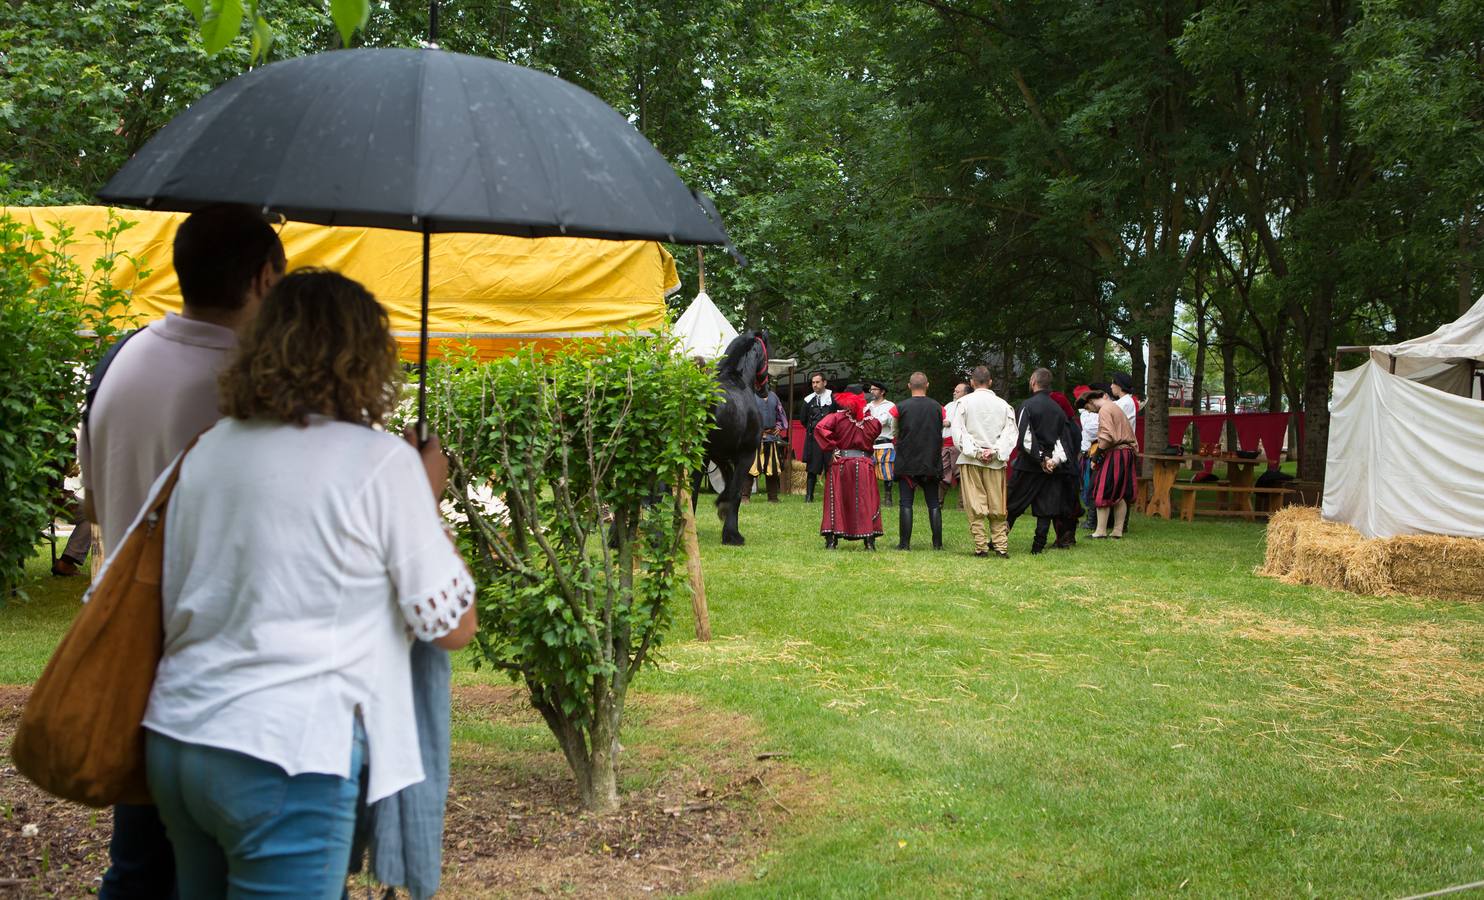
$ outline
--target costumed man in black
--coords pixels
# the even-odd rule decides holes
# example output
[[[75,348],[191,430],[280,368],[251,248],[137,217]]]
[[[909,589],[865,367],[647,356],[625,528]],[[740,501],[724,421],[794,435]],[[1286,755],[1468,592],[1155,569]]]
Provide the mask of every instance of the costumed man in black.
[[[826,471],[830,461],[830,454],[820,448],[814,436],[815,426],[826,417],[840,408],[834,401],[834,396],[823,373],[817,371],[811,374],[811,383],[813,391],[803,403],[802,423],[805,433],[803,458],[806,466],[807,474],[805,502],[813,502],[817,478]]]
[[[1029,508],[1038,520],[1031,551],[1032,555],[1043,552],[1054,519],[1077,515],[1081,512],[1076,500],[1071,467],[1077,456],[1077,446],[1070,421],[1050,394],[1052,376],[1049,370],[1038,367],[1030,377],[1031,397],[1022,405],[1017,421],[1017,454],[1011,465],[1013,474],[1007,497],[1007,524],[1012,528],[1019,515]]]
[[[934,550],[943,550],[940,483],[942,475],[942,438],[945,410],[938,402],[926,396],[929,383],[925,373],[915,371],[908,380],[911,397],[897,405],[896,455],[894,476],[899,485],[899,543],[895,549],[909,551],[913,524],[914,491],[920,487],[927,505]]]

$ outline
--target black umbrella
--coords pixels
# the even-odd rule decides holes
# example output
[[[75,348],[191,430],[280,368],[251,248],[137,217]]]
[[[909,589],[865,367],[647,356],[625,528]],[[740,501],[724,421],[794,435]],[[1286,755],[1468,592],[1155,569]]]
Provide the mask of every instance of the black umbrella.
[[[330,52],[276,63],[244,74],[208,94],[164,126],[98,193],[101,201],[188,212],[217,202],[243,203],[302,222],[420,231],[424,237],[420,366],[425,366],[427,349],[429,235],[439,232],[484,232],[529,237],[562,236],[725,245],[735,254],[710,199],[686,187],[652,145],[621,115],[588,92],[552,76],[503,62],[438,50],[362,49]],[[419,421],[424,419],[424,390],[419,388]]]

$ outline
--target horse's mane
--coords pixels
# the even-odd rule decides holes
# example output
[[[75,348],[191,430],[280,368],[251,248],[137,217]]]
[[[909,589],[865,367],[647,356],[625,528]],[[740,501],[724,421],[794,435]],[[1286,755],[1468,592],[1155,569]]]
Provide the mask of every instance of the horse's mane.
[[[755,355],[762,356],[756,338],[762,334],[753,330],[740,334],[729,343],[723,356],[717,363],[717,374],[721,381],[745,387],[751,385],[756,375],[756,365],[748,366],[747,362]]]

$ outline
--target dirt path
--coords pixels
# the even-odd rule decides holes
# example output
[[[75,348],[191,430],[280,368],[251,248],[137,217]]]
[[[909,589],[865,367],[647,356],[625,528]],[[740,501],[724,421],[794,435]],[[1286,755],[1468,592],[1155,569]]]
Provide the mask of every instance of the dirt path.
[[[810,806],[815,791],[797,769],[775,759],[761,759],[758,732],[747,718],[707,709],[687,697],[637,699],[634,713],[643,720],[647,740],[625,751],[624,777],[644,786],[625,792],[623,810],[611,816],[591,816],[577,810],[575,787],[553,742],[512,750],[477,741],[455,741],[445,839],[443,897],[644,897],[689,891],[716,880],[744,877],[773,831],[794,813]],[[7,756],[0,763],[0,900],[13,897],[85,896],[96,892],[106,862],[111,815],[50,798],[17,774]],[[540,720],[515,687],[456,687],[454,699],[455,725],[527,728]],[[28,687],[0,685],[0,748],[9,746]],[[365,896],[366,882],[352,879],[352,897]]]

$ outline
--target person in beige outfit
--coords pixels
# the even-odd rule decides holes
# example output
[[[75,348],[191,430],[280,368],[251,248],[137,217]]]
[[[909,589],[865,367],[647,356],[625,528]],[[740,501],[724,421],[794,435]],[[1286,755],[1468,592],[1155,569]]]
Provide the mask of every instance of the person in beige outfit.
[[[1001,558],[1008,558],[1008,536],[1006,498],[1006,465],[1013,450],[1017,431],[1013,408],[991,390],[992,380],[986,366],[978,366],[971,374],[972,391],[958,401],[953,414],[951,428],[954,444],[959,450],[959,476],[963,502],[968,518],[976,556],[988,556],[991,548]]]

